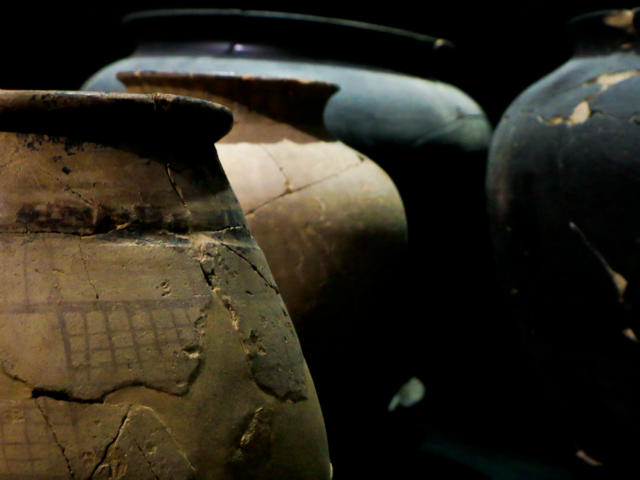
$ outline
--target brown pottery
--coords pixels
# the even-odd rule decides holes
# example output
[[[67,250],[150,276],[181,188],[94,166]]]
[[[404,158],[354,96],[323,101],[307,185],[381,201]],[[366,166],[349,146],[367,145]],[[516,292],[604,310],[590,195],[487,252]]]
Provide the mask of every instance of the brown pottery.
[[[374,162],[329,136],[323,126],[322,115],[326,102],[337,88],[324,82],[225,75],[136,72],[120,73],[118,78],[133,92],[168,92],[211,100],[229,107],[234,115],[234,128],[217,145],[222,165],[244,211],[252,233],[265,254],[300,337],[303,350],[312,370],[327,423],[332,455],[337,474],[346,472],[345,462],[353,463],[359,449],[373,441],[382,444],[380,420],[395,389],[410,376],[400,364],[406,331],[401,327],[403,289],[406,284],[407,227],[402,201],[392,181]],[[354,435],[364,437],[354,443]]]
[[[52,92],[0,91],[0,281],[0,478],[13,479],[329,479],[330,471],[322,413],[292,325],[263,255],[248,232],[244,216],[218,162],[213,142],[229,130],[232,118],[226,108],[208,102],[169,95],[146,95]]]

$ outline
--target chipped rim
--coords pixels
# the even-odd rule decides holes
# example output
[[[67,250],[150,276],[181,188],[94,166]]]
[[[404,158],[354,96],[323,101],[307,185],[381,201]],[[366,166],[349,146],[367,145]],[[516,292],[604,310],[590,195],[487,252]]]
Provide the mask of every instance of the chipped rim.
[[[338,86],[328,82],[295,78],[281,78],[247,74],[239,75],[224,73],[220,74],[143,71],[125,71],[117,73],[116,77],[128,90],[136,92],[173,91],[182,95],[202,96],[196,92],[204,93],[203,97],[230,106],[236,103],[276,120],[299,125],[321,125],[324,110],[330,97],[339,90]]]
[[[117,79],[126,85],[155,80],[170,80],[198,82],[205,84],[209,82],[214,83],[218,81],[232,82],[249,86],[259,84],[268,86],[274,89],[280,88],[285,89],[294,94],[300,91],[313,91],[329,97],[341,89],[337,84],[313,79],[288,77],[274,77],[262,75],[222,73],[176,72],[167,72],[151,70],[139,70],[137,71],[123,71],[116,74]]]
[[[0,90],[0,131],[5,131],[67,135],[86,135],[117,140],[125,140],[166,141],[165,135],[169,133],[175,138],[200,138],[207,142],[215,142],[228,133],[232,125],[232,114],[228,108],[209,101],[168,94],[144,94],[33,90]]]

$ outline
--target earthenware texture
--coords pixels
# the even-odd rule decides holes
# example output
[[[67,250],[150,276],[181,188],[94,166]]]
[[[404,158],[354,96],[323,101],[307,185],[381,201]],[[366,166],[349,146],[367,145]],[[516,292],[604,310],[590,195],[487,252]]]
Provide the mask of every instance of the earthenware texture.
[[[2,91],[0,95],[0,250],[2,285],[0,307],[0,477],[16,479],[146,479],[329,478],[329,463],[323,421],[313,386],[292,325],[265,260],[246,227],[245,218],[217,160],[213,142],[229,130],[232,116],[226,108],[203,101],[166,95],[148,95]]]

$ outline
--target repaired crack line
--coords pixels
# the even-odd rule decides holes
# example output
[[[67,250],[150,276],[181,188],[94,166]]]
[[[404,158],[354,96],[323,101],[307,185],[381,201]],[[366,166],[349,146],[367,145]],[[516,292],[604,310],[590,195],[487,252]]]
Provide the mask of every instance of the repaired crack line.
[[[315,181],[309,183],[295,189],[286,190],[280,194],[245,212],[245,217],[255,214],[259,210],[275,201],[287,196],[304,190],[339,176],[349,170],[363,165],[365,163],[359,160],[358,163],[352,164],[339,171]]]
[[[35,389],[35,387],[31,385],[20,377],[9,372],[5,366],[5,364],[6,360],[2,360],[1,362],[0,360],[0,370],[4,375],[13,380],[17,382],[22,384],[28,388],[33,392]]]
[[[126,230],[130,227],[136,226],[135,222],[128,222],[105,232],[93,233],[83,233],[74,231],[32,230],[27,223],[23,228],[14,230],[3,230],[0,224],[0,235],[24,235],[39,234],[46,235],[50,234],[61,235],[67,235],[75,237],[88,238],[94,238]],[[186,234],[182,231],[173,231],[165,228],[141,229],[140,237],[145,237],[149,235],[170,235],[180,239],[184,239],[193,234],[198,233],[223,233],[234,230],[246,230],[246,226],[241,225],[226,227],[215,230],[206,229],[204,230],[191,230]]]
[[[47,426],[50,431],[55,442],[59,448],[67,466],[70,475],[72,480],[76,479],[71,465],[70,461],[66,454],[65,448],[63,446],[60,442],[52,425],[48,417],[45,413],[44,410],[37,399],[34,399],[36,406],[40,412],[44,419]]]
[[[165,170],[170,183],[174,191],[185,208],[190,215],[190,213],[183,195],[181,188],[177,184],[174,177],[169,163],[165,164]]]
[[[573,126],[587,122],[593,116],[595,112],[605,115],[602,111],[591,109],[591,103],[610,88],[616,85],[639,75],[640,75],[640,69],[611,73],[604,73],[594,78],[588,80],[579,85],[577,88],[585,87],[597,85],[601,88],[596,92],[589,95],[576,105],[570,116],[566,118],[559,116],[555,116],[547,119],[537,114],[537,118],[540,123],[552,126],[561,125]]]
[[[273,290],[276,294],[280,294],[279,290],[276,285],[269,281],[259,269],[247,258],[238,251],[233,248],[220,240],[221,245],[229,250],[247,263],[252,269],[255,272],[260,276],[267,286]]]
[[[139,444],[134,436],[132,436],[132,441],[139,451],[147,464],[151,473],[152,473],[156,480],[161,480],[157,473],[154,470],[152,462],[148,459],[146,454],[145,453],[145,452]]]
[[[83,195],[76,191],[72,188],[64,181],[44,168],[40,168],[39,171],[46,176],[55,181],[64,188],[65,191],[69,192],[78,198],[83,202],[91,207],[98,208],[99,206],[95,201],[84,197]]]
[[[78,240],[78,245],[81,262],[88,282],[91,286],[94,291],[95,296],[96,300],[100,298],[97,288],[91,279],[88,268],[87,261],[85,257],[84,252],[82,248],[82,236]]]
[[[626,279],[619,273],[612,268],[605,258],[588,240],[580,228],[573,222],[569,222],[569,228],[578,234],[584,244],[596,257],[607,272],[610,277],[618,295],[618,300],[620,303],[624,303],[624,297],[628,283]]]
[[[262,149],[273,162],[276,166],[284,179],[285,191],[284,193],[289,193],[293,191],[293,189],[291,186],[291,181],[284,171],[284,168],[278,163],[276,158],[269,149],[262,146]]]
[[[89,479],[93,479],[99,468],[103,465],[107,458],[111,448],[117,441],[121,437],[124,427],[129,417],[133,406],[129,406],[114,437],[105,447],[102,457],[98,461],[96,465],[89,476]]]

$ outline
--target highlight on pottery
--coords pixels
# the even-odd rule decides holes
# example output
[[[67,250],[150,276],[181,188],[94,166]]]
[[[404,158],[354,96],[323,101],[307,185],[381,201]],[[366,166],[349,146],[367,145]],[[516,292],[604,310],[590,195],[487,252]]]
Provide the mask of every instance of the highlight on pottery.
[[[636,433],[640,425],[640,409],[637,400],[640,389],[637,296],[639,223],[636,214],[640,173],[637,158],[640,151],[637,98],[640,93],[639,18],[637,9],[600,11],[575,18],[568,27],[576,51],[571,59],[523,92],[506,111],[497,129],[491,148],[487,185],[494,242],[505,289],[512,301],[514,313],[531,353],[548,384],[549,398],[566,423],[559,426],[574,454],[590,468],[604,469],[607,478],[630,478],[640,471],[636,458],[640,440]]]
[[[231,128],[232,118],[227,108],[204,101],[168,95],[103,94],[74,92],[0,91],[0,256],[3,275],[0,314],[0,477],[22,479],[207,479],[280,478],[329,479],[330,469],[324,424],[316,394],[293,327],[263,255],[249,233],[244,216],[218,162],[214,143]]]
[[[400,327],[390,330],[384,324],[403,311],[397,300],[407,288],[407,229],[402,201],[392,181],[382,169],[366,157],[331,137],[323,127],[322,114],[326,101],[337,91],[335,86],[324,82],[244,76],[166,73],[160,72],[122,72],[118,76],[130,92],[169,92],[213,101],[229,107],[234,115],[234,128],[216,144],[221,163],[244,212],[252,234],[264,252],[299,335],[303,351],[313,374],[326,420],[333,460],[337,472],[344,474],[341,467],[357,458],[352,436],[367,431],[379,432],[361,443],[388,443],[380,433],[382,420],[391,396],[407,377],[405,333]],[[381,351],[355,378],[353,373],[373,345],[380,345]],[[344,397],[359,396],[368,400],[354,412]],[[384,295],[375,297],[381,286],[384,281]]]

